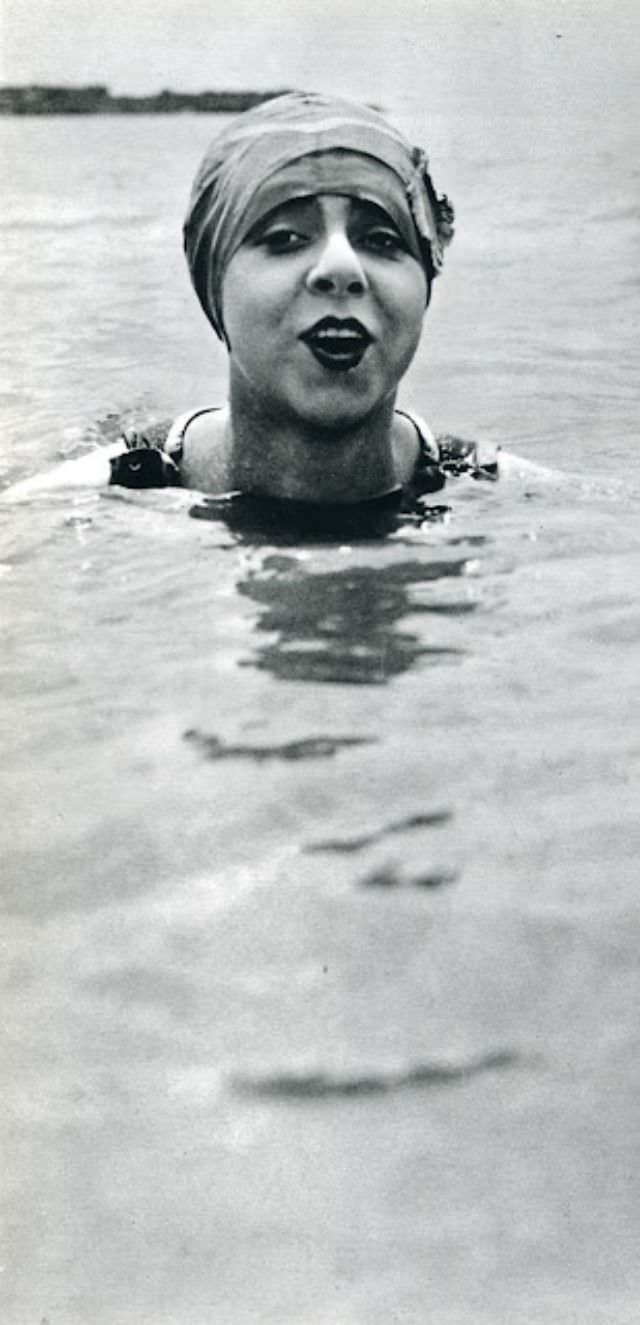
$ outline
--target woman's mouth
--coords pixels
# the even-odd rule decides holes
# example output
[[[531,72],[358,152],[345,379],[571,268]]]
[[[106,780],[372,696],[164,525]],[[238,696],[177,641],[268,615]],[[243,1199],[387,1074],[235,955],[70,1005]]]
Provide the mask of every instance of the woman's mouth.
[[[325,317],[317,322],[300,336],[320,364],[334,371],[346,371],[357,366],[362,359],[373,339],[366,327],[356,319],[340,319],[333,317]]]

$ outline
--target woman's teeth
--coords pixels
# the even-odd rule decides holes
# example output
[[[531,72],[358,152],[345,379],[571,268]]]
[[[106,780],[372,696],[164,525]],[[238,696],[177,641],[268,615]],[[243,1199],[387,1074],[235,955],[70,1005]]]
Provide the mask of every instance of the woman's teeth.
[[[315,339],[337,339],[360,340],[364,338],[347,329],[334,330],[330,329],[321,329],[313,334]]]
[[[361,333],[350,327],[327,326],[314,329],[303,338],[316,359],[324,366],[341,370],[346,370],[358,364],[367,350],[370,340],[365,331]]]

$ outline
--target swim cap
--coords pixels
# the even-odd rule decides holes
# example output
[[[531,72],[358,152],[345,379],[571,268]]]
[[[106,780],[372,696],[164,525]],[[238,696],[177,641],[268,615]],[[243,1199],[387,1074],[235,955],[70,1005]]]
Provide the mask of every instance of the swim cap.
[[[427,157],[373,108],[319,94],[290,93],[268,101],[234,119],[213,141],[203,159],[194,181],[184,226],[184,248],[193,284],[204,311],[220,338],[225,338],[222,316],[222,284],[227,265],[261,216],[292,198],[327,192],[345,193],[377,202],[390,214],[411,251],[422,264],[430,282],[442,267],[444,248],[453,236],[453,209],[447,198],[437,196],[429,174]]]

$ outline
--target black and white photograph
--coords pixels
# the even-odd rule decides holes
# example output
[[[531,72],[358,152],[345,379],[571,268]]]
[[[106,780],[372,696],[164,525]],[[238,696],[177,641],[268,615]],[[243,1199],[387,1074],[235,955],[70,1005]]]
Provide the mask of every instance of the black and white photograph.
[[[0,0],[0,623],[2,1033],[0,1320],[7,1325],[636,1325],[640,1317],[640,792],[640,373],[640,8],[635,0],[154,0]]]

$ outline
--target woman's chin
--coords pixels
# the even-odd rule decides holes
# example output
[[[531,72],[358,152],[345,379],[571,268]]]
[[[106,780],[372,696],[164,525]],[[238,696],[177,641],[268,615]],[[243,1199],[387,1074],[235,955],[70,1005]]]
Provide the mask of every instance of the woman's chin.
[[[303,428],[308,428],[314,432],[326,434],[349,432],[363,424],[375,411],[375,404],[367,401],[341,400],[334,398],[329,401],[324,400],[316,404],[313,400],[302,401],[291,417]]]
[[[287,405],[289,410],[300,422],[319,430],[331,431],[342,428],[353,428],[384,407],[389,393],[381,393],[379,380],[374,380],[372,376],[356,369],[351,372],[336,374],[324,374],[321,381],[307,380],[298,384],[287,393]]]

